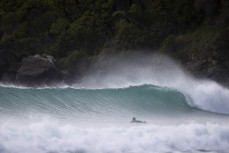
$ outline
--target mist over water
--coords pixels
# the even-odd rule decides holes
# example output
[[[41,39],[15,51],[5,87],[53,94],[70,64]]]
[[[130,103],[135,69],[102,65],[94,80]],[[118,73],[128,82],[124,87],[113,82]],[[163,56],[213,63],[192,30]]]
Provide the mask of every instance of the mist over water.
[[[229,90],[210,80],[201,80],[195,78],[183,70],[181,66],[173,60],[168,57],[160,55],[142,55],[137,53],[135,54],[126,54],[115,56],[109,55],[102,55],[96,60],[94,65],[82,80],[70,86],[62,84],[52,87],[29,88],[10,86],[0,86],[0,153],[109,153],[123,153],[182,152],[188,153],[195,152],[227,152],[229,148]],[[146,124],[129,124],[132,117],[149,122]]]
[[[134,54],[122,55],[114,57],[105,55],[100,57],[96,62],[96,64],[80,83],[75,85],[76,87],[89,88],[123,88],[131,86],[148,85],[152,85],[161,87],[165,87],[175,89],[183,93],[186,97],[187,103],[192,107],[204,110],[218,113],[229,114],[229,90],[221,86],[215,82],[211,80],[203,80],[194,78],[192,75],[187,73],[180,65],[170,58],[164,55],[154,54],[144,55],[138,54]]]

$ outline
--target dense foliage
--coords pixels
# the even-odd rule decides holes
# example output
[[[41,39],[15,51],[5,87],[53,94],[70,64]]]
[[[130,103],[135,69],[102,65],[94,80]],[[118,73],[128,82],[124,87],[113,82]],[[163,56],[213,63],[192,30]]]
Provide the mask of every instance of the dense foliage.
[[[60,68],[69,70],[76,69],[83,72],[82,64],[88,63],[93,57],[97,55],[105,48],[118,48],[117,50],[137,49],[141,48],[148,49],[157,49],[162,46],[163,50],[179,58],[186,58],[191,57],[191,54],[196,54],[195,50],[201,50],[206,40],[211,45],[216,43],[220,44],[222,54],[227,53],[228,43],[221,38],[229,36],[220,36],[228,30],[228,21],[229,19],[228,2],[225,0],[146,0],[0,0],[0,76],[7,71],[16,71],[22,58],[29,55],[40,54],[49,54],[53,56],[57,59],[57,64]],[[215,57],[220,58],[225,58],[218,53]],[[186,52],[191,52],[189,57]]]

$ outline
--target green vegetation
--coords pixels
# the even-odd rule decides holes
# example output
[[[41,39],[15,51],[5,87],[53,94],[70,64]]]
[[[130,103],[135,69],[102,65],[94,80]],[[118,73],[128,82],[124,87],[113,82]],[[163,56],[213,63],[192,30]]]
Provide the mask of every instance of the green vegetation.
[[[175,36],[171,36],[166,38],[162,45],[162,50],[165,51],[169,52],[169,54],[175,56],[175,57],[184,61],[191,60],[194,58],[202,58],[207,59],[206,56],[213,56],[215,49],[216,50],[215,46],[216,48],[215,42],[216,44],[217,39],[219,39],[220,35],[223,31],[223,29],[222,28],[210,25],[203,25],[191,31],[184,34],[182,34]]]
[[[120,50],[139,49],[143,48],[153,50],[161,48],[165,52],[183,61],[202,58],[208,56],[217,60],[222,59],[226,60],[225,53],[228,58],[228,40],[228,35],[224,35],[228,32],[229,12],[227,0],[213,0],[209,2],[208,0],[197,1],[193,0],[91,0],[0,0],[0,76],[7,71],[16,71],[23,57],[36,54],[50,54],[56,58],[58,67],[62,69],[70,72],[74,70],[79,72],[86,71],[86,67],[93,57],[97,55],[102,51],[104,47],[113,47],[118,48],[117,52]],[[216,51],[220,48],[220,52]]]

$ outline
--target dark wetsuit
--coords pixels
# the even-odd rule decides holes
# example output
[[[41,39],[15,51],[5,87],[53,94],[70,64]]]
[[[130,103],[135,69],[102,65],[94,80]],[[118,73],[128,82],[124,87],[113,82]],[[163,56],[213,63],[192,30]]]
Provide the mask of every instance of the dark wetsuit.
[[[135,120],[133,120],[129,123],[147,123],[144,121],[142,121],[134,119]]]

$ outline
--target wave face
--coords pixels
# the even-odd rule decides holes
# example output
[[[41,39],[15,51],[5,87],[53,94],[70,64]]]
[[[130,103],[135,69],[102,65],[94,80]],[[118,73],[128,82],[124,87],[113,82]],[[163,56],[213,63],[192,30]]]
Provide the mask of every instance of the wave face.
[[[202,117],[207,117],[212,116],[212,113],[194,109],[188,102],[186,98],[181,92],[167,88],[163,88],[150,85],[144,85],[142,86],[138,86],[116,89],[84,89],[64,88],[30,89],[26,89],[2,87],[0,89],[0,106],[1,110],[0,114],[2,117],[13,118],[25,118],[44,116],[53,117],[64,120],[71,120],[72,122],[93,123],[100,123],[98,124],[107,123],[128,123],[132,117],[139,117],[151,122],[155,122],[159,116],[164,119],[175,118],[186,118],[199,119]],[[214,114],[215,117],[222,116]]]
[[[116,89],[75,89],[71,88],[55,89],[30,89],[8,88],[0,87],[0,101],[1,115],[10,117],[15,115],[17,117],[19,116],[25,118],[32,114],[44,114],[61,118],[83,121],[97,121],[108,122],[121,121],[126,122],[135,116],[146,118],[151,118],[155,116],[163,116],[178,115],[193,114],[193,111],[197,111],[188,106],[185,97],[178,91],[166,88],[162,88],[150,85],[140,86]]]

